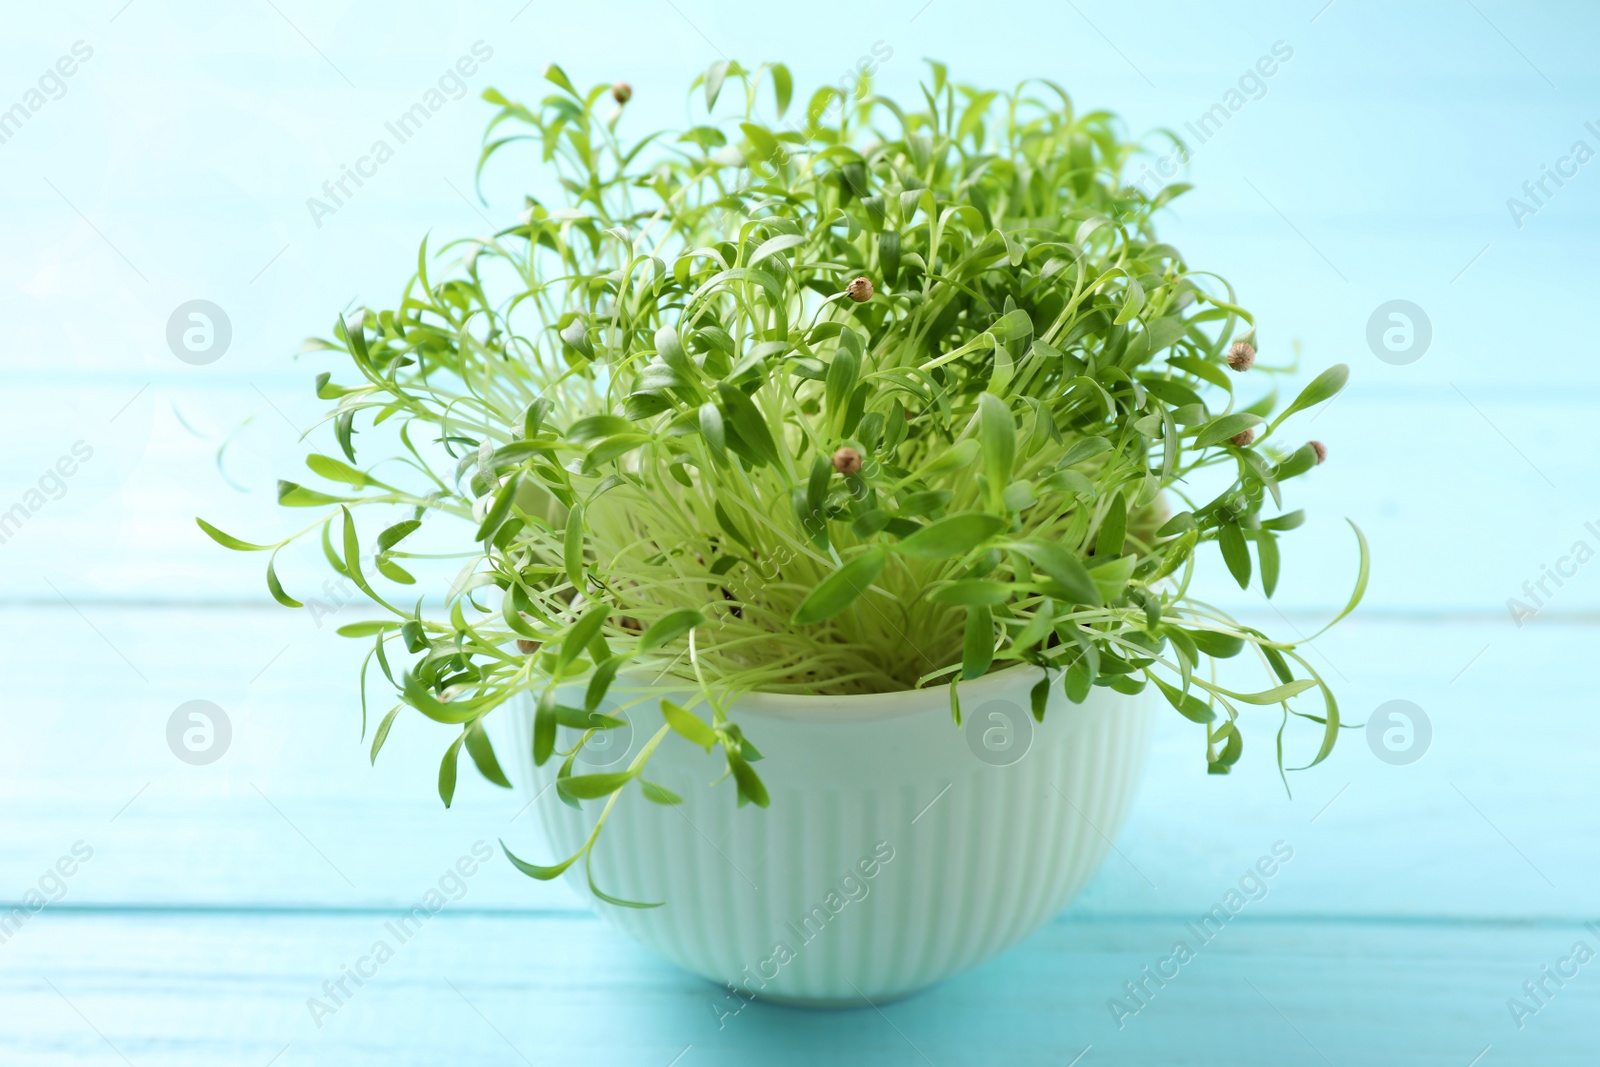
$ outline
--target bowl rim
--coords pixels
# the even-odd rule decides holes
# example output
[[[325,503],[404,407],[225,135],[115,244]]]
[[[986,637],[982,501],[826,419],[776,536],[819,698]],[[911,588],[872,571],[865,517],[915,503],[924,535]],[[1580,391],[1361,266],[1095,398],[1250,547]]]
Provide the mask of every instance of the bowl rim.
[[[739,696],[728,709],[735,721],[742,716],[826,724],[844,724],[905,718],[933,713],[949,715],[948,683],[930,688],[846,695],[801,694],[754,691]],[[964,709],[1004,691],[1020,691],[1025,684],[1030,687],[1043,673],[1043,669],[1032,664],[1020,663],[983,676],[958,683],[958,691]],[[617,680],[631,693],[654,689],[666,694],[693,690],[692,684],[675,678],[658,682],[636,677],[625,679],[620,674]]]

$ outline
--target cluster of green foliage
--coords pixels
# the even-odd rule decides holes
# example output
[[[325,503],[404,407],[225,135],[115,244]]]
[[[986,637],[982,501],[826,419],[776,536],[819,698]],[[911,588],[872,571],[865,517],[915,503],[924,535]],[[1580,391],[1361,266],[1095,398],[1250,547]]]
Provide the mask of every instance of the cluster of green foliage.
[[[318,531],[330,565],[391,615],[339,631],[375,641],[370,654],[399,696],[374,733],[374,759],[403,707],[457,728],[438,775],[448,805],[462,747],[489,780],[506,784],[482,720],[516,694],[534,695],[533,759],[561,759],[557,791],[566,802],[606,801],[594,833],[630,785],[661,804],[680,799],[640,774],[668,731],[723,754],[740,803],[768,804],[753,745],[727,711],[747,691],[841,694],[946,686],[959,723],[958,681],[1024,663],[1045,669],[1032,698],[1039,715],[1052,684],[1080,703],[1096,685],[1132,695],[1151,685],[1203,732],[1208,769],[1225,774],[1242,755],[1239,705],[1274,705],[1321,725],[1313,766],[1329,754],[1340,724],[1335,698],[1300,652],[1187,595],[1194,569],[1212,542],[1237,582],[1272,594],[1279,575],[1278,537],[1303,517],[1281,509],[1281,484],[1321,462],[1321,446],[1278,447],[1272,436],[1287,417],[1336,394],[1347,371],[1331,367],[1278,413],[1275,392],[1237,403],[1233,386],[1284,370],[1253,364],[1254,323],[1222,279],[1190,271],[1179,251],[1155,238],[1151,217],[1186,185],[1148,196],[1121,178],[1140,148],[1105,111],[1080,114],[1057,85],[1032,81],[1007,94],[954,85],[936,63],[920,111],[870,93],[817,92],[798,120],[762,125],[758,109],[788,113],[793,83],[784,66],[718,63],[701,77],[707,124],[626,143],[617,134],[626,87],[578,92],[558,67],[545,74],[556,90],[532,108],[486,91],[495,106],[479,168],[506,146],[531,141],[568,196],[558,209],[529,198],[522,220],[490,237],[453,243],[446,277],[431,277],[426,243],[398,307],[348,316],[320,346],[348,356],[351,384],[316,383],[344,458],[308,456],[311,471],[345,487],[339,495],[281,482],[280,503],[325,510],[301,535],[259,546],[200,525],[228,548],[271,551]],[[623,771],[581,774],[577,751],[621,720],[606,702],[637,680],[668,680],[697,699],[661,703],[663,721]],[[423,523],[457,522],[465,568],[432,611],[392,602],[408,583],[405,542]],[[355,432],[399,427],[401,478],[356,467]],[[1212,660],[1248,651],[1261,660],[1270,688],[1244,693],[1219,685]],[[377,504],[410,509],[380,533],[365,563],[354,512]],[[548,867],[511,859],[533,877],[553,878],[590,850]],[[1290,705],[1312,687],[1322,695],[1320,715]],[[268,563],[268,586],[281,603],[298,606]],[[1221,492],[1191,499],[1201,467]],[[1366,585],[1366,546],[1357,530],[1362,560],[1350,611]],[[582,732],[574,747],[558,751],[559,724]]]

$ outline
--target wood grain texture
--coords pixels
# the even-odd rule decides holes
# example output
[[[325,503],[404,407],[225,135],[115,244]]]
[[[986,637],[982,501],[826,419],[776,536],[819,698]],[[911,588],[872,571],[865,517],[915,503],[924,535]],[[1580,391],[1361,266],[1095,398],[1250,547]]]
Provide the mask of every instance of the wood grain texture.
[[[1592,1020],[1600,1005],[1600,977],[1583,972],[1518,1029],[1505,1005],[1523,983],[1593,933],[1563,925],[1237,919],[1205,945],[1189,933],[1185,916],[1056,921],[1018,948],[927,993],[898,1003],[825,1013],[743,1002],[719,987],[675,970],[595,920],[566,916],[472,914],[445,909],[402,944],[387,925],[392,913],[257,915],[44,914],[0,950],[0,996],[7,1018],[0,1030],[0,1061],[50,1067],[126,1062],[167,1067],[435,1066],[442,1063],[615,1065],[868,1064],[1060,1067],[1090,1047],[1081,1064],[1222,1063],[1267,1067],[1384,1064],[1462,1067],[1489,1046],[1494,1064],[1592,1064]],[[1119,1026],[1108,1000],[1134,1004],[1123,989],[1183,938],[1196,955]],[[322,987],[359,963],[372,977],[331,996]],[[394,950],[386,964],[361,963],[381,940]],[[333,1011],[312,1011],[312,997]]]
[[[360,6],[121,4],[47,5],[11,13],[0,46],[8,70],[42,70],[76,37],[93,41],[97,58],[2,151],[0,511],[11,508],[78,439],[96,449],[65,489],[0,544],[0,902],[58,890],[50,870],[80,842],[94,854],[64,879],[64,896],[0,941],[0,1063],[6,1067],[522,1064],[1255,1065],[1588,1065],[1596,1061],[1600,963],[1591,963],[1519,1030],[1506,1005],[1600,920],[1600,743],[1588,670],[1600,621],[1600,570],[1548,583],[1540,616],[1519,629],[1505,604],[1582,542],[1600,548],[1595,420],[1600,374],[1587,350],[1599,184],[1591,165],[1520,228],[1504,204],[1594,118],[1596,8],[1571,4],[1170,6],[1044,5],[985,19],[956,4],[854,6],[849,17],[768,20],[752,7],[563,5],[445,8],[398,0],[373,21]],[[321,620],[268,606],[258,558],[227,554],[198,535],[197,513],[248,539],[276,539],[299,518],[274,507],[272,479],[299,476],[317,361],[288,357],[348,305],[393,303],[425,234],[479,233],[512,221],[525,195],[558,196],[527,155],[486,175],[487,205],[469,199],[484,103],[464,98],[323,226],[309,220],[304,201],[479,35],[498,53],[475,83],[536,99],[542,62],[559,58],[580,84],[628,74],[634,129],[682,125],[685,72],[728,54],[790,57],[801,86],[833,81],[880,38],[897,52],[878,83],[912,95],[922,54],[952,58],[958,77],[1009,85],[1023,71],[1059,77],[1086,109],[1111,103],[1137,132],[1201,115],[1273,39],[1292,42],[1296,58],[1192,160],[1194,189],[1163,220],[1162,236],[1230,280],[1260,318],[1263,361],[1353,365],[1348,394],[1285,428],[1329,443],[1330,460],[1288,494],[1312,519],[1294,538],[1275,610],[1216,576],[1202,591],[1270,630],[1312,632],[1342,602],[1355,561],[1345,515],[1367,530],[1376,558],[1367,607],[1317,645],[1353,724],[1396,697],[1418,702],[1433,720],[1432,749],[1411,767],[1380,763],[1357,730],[1286,796],[1269,760],[1271,715],[1252,712],[1245,761],[1231,779],[1206,778],[1194,727],[1166,719],[1119,852],[1063,916],[1013,951],[917,999],[824,1015],[736,1002],[659,961],[593,918],[563,886],[534,884],[496,859],[319,1030],[305,1006],[478,841],[543,848],[525,801],[466,773],[452,811],[431,788],[446,730],[403,719],[376,768],[367,767],[353,680],[359,649],[330,635],[358,606]],[[1279,840],[1296,850],[1269,888],[1120,1030],[1106,1006]],[[233,348],[209,368],[179,364],[163,339],[174,306],[199,295],[221,303],[234,324]],[[165,724],[179,703],[200,697],[225,707],[236,734],[222,761],[193,768],[167,750]],[[1425,359],[1390,367],[1366,348],[1368,316],[1396,296],[1422,304],[1435,330]],[[332,601],[316,559],[287,552],[281,570],[291,590]]]

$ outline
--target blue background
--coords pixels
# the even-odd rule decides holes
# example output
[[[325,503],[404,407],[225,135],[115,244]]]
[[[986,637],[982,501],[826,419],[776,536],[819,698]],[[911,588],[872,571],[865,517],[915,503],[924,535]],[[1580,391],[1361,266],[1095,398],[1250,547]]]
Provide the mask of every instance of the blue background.
[[[1600,804],[1590,668],[1600,612],[1600,568],[1561,563],[1578,542],[1600,549],[1592,325],[1600,162],[1588,162],[1519,226],[1506,201],[1583,141],[1600,151],[1594,5],[1495,1],[1180,4],[899,2],[778,6],[674,0],[615,5],[115,1],[7,7],[0,51],[0,110],[16,102],[79,40],[94,53],[0,150],[1,510],[12,507],[80,440],[94,453],[0,550],[0,614],[7,670],[0,716],[0,900],[19,901],[42,882],[55,900],[0,945],[0,1062],[26,1064],[682,1063],[1375,1063],[1593,1063],[1600,972],[1593,962],[1518,1028],[1506,1002],[1583,940],[1599,949]],[[492,861],[422,935],[319,1029],[304,1004],[480,839],[541,847],[526,800],[465,778],[454,810],[442,811],[431,787],[444,729],[406,720],[373,770],[360,743],[353,648],[330,633],[361,609],[318,620],[269,603],[256,559],[222,552],[197,533],[196,513],[254,541],[282,536],[272,479],[299,469],[318,361],[294,353],[352,303],[390,304],[413,269],[419,238],[482,234],[515,218],[523,190],[545,188],[529,156],[507,157],[471,196],[486,86],[536,99],[545,62],[559,60],[579,85],[625,77],[635,88],[625,130],[695,122],[687,81],[719,57],[789,62],[801,98],[887,47],[877,87],[907,97],[934,55],[959,79],[1001,87],[1033,74],[1061,81],[1082,108],[1111,107],[1137,132],[1195,121],[1281,40],[1294,54],[1192,157],[1192,191],[1166,215],[1163,233],[1259,313],[1263,360],[1352,365],[1348,392],[1293,426],[1329,444],[1330,461],[1292,489],[1312,520],[1286,543],[1284,582],[1273,603],[1213,581],[1214,599],[1276,633],[1312,632],[1343,603],[1355,566],[1347,515],[1368,532],[1376,560],[1366,606],[1317,645],[1352,722],[1399,698],[1425,710],[1433,739],[1420,762],[1385,764],[1356,730],[1286,797],[1271,762],[1271,714],[1247,723],[1245,762],[1231,779],[1204,776],[1196,728],[1168,715],[1131,823],[1096,881],[1059,919],[1018,949],[924,996],[878,1010],[814,1014],[755,1005],[718,1022],[720,990],[674,971],[600,924],[564,886],[536,885]],[[1269,892],[1121,1030],[1105,1005],[1278,840],[1296,849]],[[320,227],[305,204],[480,39],[494,54],[447,107]],[[174,708],[196,698],[225,708],[233,735],[223,759],[199,768],[175,760],[165,735]],[[173,309],[194,298],[218,303],[233,326],[225,357],[204,367],[178,361],[164,339]],[[1432,326],[1430,348],[1407,366],[1381,361],[1366,341],[1374,309],[1395,298],[1418,304]],[[1558,564],[1572,573],[1520,627],[1506,602]],[[284,581],[313,593],[325,576],[312,558],[285,559]],[[47,873],[80,842],[93,856],[58,882]]]

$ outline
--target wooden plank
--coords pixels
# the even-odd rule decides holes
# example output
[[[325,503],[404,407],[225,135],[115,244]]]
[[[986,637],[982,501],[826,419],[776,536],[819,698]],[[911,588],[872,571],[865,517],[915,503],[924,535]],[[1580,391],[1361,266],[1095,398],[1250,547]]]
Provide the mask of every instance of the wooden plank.
[[[0,948],[0,1061],[32,1067],[111,1063],[186,1065],[435,1067],[439,1063],[680,1065],[840,1063],[1006,1065],[1213,1063],[1252,1065],[1400,1064],[1462,1067],[1489,1048],[1483,1064],[1592,1064],[1592,1022],[1600,1003],[1600,979],[1585,967],[1518,1028],[1506,1003],[1578,942],[1600,943],[1595,934],[1576,926],[1235,919],[1205,944],[1192,934],[1182,914],[1134,921],[1061,919],[998,959],[917,997],[877,1007],[823,1013],[738,1001],[719,986],[679,972],[596,920],[554,916],[468,914],[447,907],[401,942],[383,912],[354,915],[172,915],[45,913]],[[1150,982],[1138,1012],[1124,987],[1167,958],[1180,939],[1195,953],[1163,987]],[[370,977],[335,1000],[322,988],[359,963]],[[381,940],[393,955],[380,965],[370,957]]]

